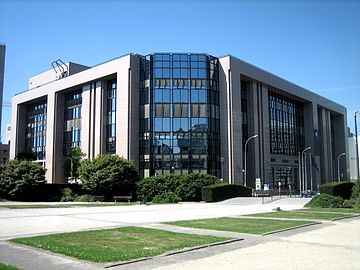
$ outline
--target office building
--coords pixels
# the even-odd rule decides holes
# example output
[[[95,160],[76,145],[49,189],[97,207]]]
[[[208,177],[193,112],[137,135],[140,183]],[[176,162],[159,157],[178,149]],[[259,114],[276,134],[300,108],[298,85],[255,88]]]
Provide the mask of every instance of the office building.
[[[255,179],[259,178],[268,188],[277,188],[280,181],[282,187],[300,188],[300,168],[302,172],[302,189],[316,189],[319,184],[335,180],[337,176],[337,158],[340,153],[348,153],[346,108],[334,102],[230,55],[218,57],[200,53],[155,53],[147,55],[129,54],[92,67],[88,67],[73,63],[56,63],[55,68],[30,78],[28,91],[17,94],[12,101],[12,122],[11,157],[27,149],[32,150],[47,169],[46,178],[50,183],[62,183],[66,181],[63,175],[63,162],[72,147],[80,146],[88,159],[107,153],[114,153],[134,161],[142,177],[172,173],[187,173],[194,172],[209,173],[222,178],[229,183],[242,183],[255,188]],[[341,179],[349,179],[348,156],[339,158]],[[301,167],[298,160],[303,160]]]

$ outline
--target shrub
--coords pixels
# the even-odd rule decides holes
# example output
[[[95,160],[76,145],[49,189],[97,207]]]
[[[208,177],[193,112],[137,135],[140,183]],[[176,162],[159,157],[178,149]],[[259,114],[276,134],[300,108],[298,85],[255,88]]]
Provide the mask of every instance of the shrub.
[[[81,160],[85,157],[85,154],[82,152],[80,147],[76,147],[71,149],[69,156],[65,159],[63,168],[65,177],[70,178],[69,180],[76,183],[78,182],[79,174],[79,168],[81,164]]]
[[[73,191],[73,190],[67,187],[62,190],[62,197],[60,201],[63,202],[74,201],[74,200],[76,196],[76,195]]]
[[[349,200],[344,200],[342,207],[345,208],[353,208],[355,205],[355,200],[351,199]]]
[[[155,196],[160,195],[167,192],[172,192],[182,199],[182,201],[201,201],[201,188],[208,185],[219,183],[219,179],[214,176],[206,174],[193,173],[191,174],[182,175],[176,174],[168,174],[160,176],[154,176],[145,178],[138,183],[138,192],[137,194],[139,199],[144,202],[152,201]]]
[[[355,199],[360,199],[360,179],[358,179],[355,183],[352,189],[352,193],[351,197]]]
[[[126,195],[134,193],[139,176],[133,162],[127,160],[116,155],[101,155],[91,160],[87,160],[81,163],[79,170],[79,173],[81,177],[81,183],[84,189],[95,195],[103,195],[107,198],[110,198],[114,195]]]
[[[320,187],[320,193],[323,193],[335,196],[339,196],[343,198],[344,199],[350,199],[353,186],[354,186],[354,183],[352,182],[332,182],[334,183],[330,183],[322,184]]]
[[[221,183],[220,182],[220,181],[217,177],[208,174],[192,173],[193,174],[183,175],[181,177],[179,183],[175,191],[176,194],[184,201],[201,201],[202,197],[202,190],[201,192],[202,187]]]
[[[138,182],[138,187],[137,194],[139,199],[144,202],[152,201],[153,198],[158,195],[169,192],[174,192],[179,184],[180,179],[182,175],[168,174],[167,175],[155,176],[145,178]]]
[[[252,189],[241,185],[233,184],[215,184],[217,185],[213,185],[207,186],[202,188],[202,199],[207,202],[212,202],[219,201],[235,197],[251,197],[252,193]]]
[[[306,204],[305,207],[316,208],[339,208],[343,206],[344,201],[341,197],[337,196],[333,196],[325,193],[313,197],[311,201]]]
[[[153,198],[152,202],[155,203],[177,203],[181,201],[181,198],[172,192],[166,192],[159,195],[157,195]]]
[[[5,164],[0,166],[0,197],[15,200],[31,200],[37,197],[41,186],[45,185],[45,169],[38,163],[32,161],[26,160],[22,160],[14,159]]]
[[[87,195],[83,195],[77,196],[75,197],[74,201],[79,202],[94,202],[96,201],[94,197],[90,195],[85,194]]]

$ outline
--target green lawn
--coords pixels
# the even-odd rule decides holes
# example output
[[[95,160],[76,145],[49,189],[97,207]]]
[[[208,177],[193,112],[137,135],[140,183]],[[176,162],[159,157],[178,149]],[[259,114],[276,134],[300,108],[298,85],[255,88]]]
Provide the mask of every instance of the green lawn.
[[[1,263],[0,264],[0,270],[19,270],[19,269],[13,266],[7,264]]]
[[[34,204],[14,205],[0,205],[0,208],[15,209],[23,209],[44,208],[63,208],[82,207],[97,207],[118,206],[123,206],[136,205],[139,203],[125,203],[127,202],[121,203],[106,203],[98,202],[100,203],[95,203],[75,204]]]
[[[73,257],[94,262],[102,262],[125,261],[145,257],[158,255],[169,251],[178,250],[188,247],[192,247],[228,240],[229,238],[177,233],[167,231],[129,226],[113,229],[67,233],[16,239],[9,240],[13,242],[28,245]]]
[[[260,219],[240,218],[236,218],[222,217],[224,218],[205,219],[199,220],[181,221],[165,223],[167,224],[186,227],[190,227],[202,229],[208,229],[215,230],[236,232],[241,233],[258,234],[262,234],[284,229],[295,227],[307,224],[312,224],[313,222],[306,221],[288,220],[282,220]]]
[[[304,209],[295,210],[298,211],[315,212],[332,212],[336,213],[340,212],[345,213],[353,213],[355,214],[360,213],[360,208],[302,208]]]
[[[319,220],[332,220],[340,218],[350,217],[353,215],[349,214],[337,213],[315,212],[303,211],[305,212],[295,211],[280,211],[276,212],[271,212],[255,214],[247,215],[249,216],[258,217],[275,218],[296,219],[300,219]]]

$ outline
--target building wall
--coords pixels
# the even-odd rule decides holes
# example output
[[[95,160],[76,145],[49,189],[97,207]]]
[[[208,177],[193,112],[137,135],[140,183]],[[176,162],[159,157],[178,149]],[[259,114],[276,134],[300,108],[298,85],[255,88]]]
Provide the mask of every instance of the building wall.
[[[278,180],[283,181],[283,185],[292,184],[295,189],[300,189],[299,154],[305,147],[311,147],[311,151],[306,151],[305,168],[306,181],[301,182],[302,189],[315,189],[322,183],[336,180],[337,173],[336,157],[343,152],[348,153],[346,130],[346,109],[342,106],[232,56],[219,57],[220,139],[220,157],[216,157],[216,166],[221,166],[221,176],[226,182],[244,184],[254,188],[256,177],[275,188]],[[65,156],[63,152],[64,142],[64,111],[66,94],[76,90],[82,90],[81,118],[77,120],[81,126],[81,147],[87,158],[91,159],[106,152],[107,104],[108,81],[116,79],[116,148],[115,153],[133,161],[138,168],[140,167],[139,145],[140,121],[140,93],[141,55],[127,55],[50,83],[37,82],[38,87],[15,96],[12,102],[12,118],[11,159],[18,153],[24,151],[26,128],[24,121],[26,117],[26,109],[29,104],[46,99],[47,105],[46,157],[43,162],[47,170],[46,177],[49,183],[66,183],[63,173],[63,167]],[[285,99],[291,100],[301,105],[303,117],[302,143],[293,154],[275,154],[270,148],[271,131],[270,133],[269,97],[274,91]],[[342,181],[349,178],[349,159],[348,155],[340,160],[340,173]],[[246,182],[244,176],[244,152],[245,140],[256,133],[258,138],[249,141],[246,156]],[[143,175],[153,175],[155,170],[142,171]],[[182,54],[189,59],[187,64],[191,63],[191,54]],[[150,100],[151,116],[155,107]],[[214,168],[218,175],[220,168]],[[192,121],[189,113],[188,121]],[[207,103],[208,113],[210,107]],[[189,83],[192,77],[188,77]]]
[[[2,112],[3,96],[4,78],[5,60],[5,56],[6,48],[5,44],[0,44],[0,126],[1,128],[2,116]],[[1,140],[1,130],[0,132],[0,142]]]
[[[132,55],[128,55],[109,62],[59,80],[38,87],[29,91],[24,92],[14,97],[12,101],[12,135],[10,153],[12,159],[20,152],[25,151],[25,135],[26,129],[24,121],[26,114],[26,109],[27,105],[40,100],[46,100],[48,105],[47,118],[46,143],[46,155],[45,166],[47,170],[46,174],[46,178],[49,183],[63,183],[67,181],[63,175],[63,166],[65,157],[63,153],[64,117],[64,98],[66,93],[79,89],[83,90],[81,126],[82,126],[81,147],[87,158],[92,158],[105,152],[103,145],[104,135],[101,131],[105,121],[104,115],[100,113],[103,109],[105,82],[110,78],[116,77],[118,82],[118,96],[117,117],[118,121],[117,126],[117,144],[116,153],[128,159],[133,159],[137,164],[137,138],[134,130],[137,130],[136,124],[137,112],[134,102],[137,100],[137,86],[138,68],[137,57]],[[132,108],[129,110],[129,95],[131,95]],[[129,124],[133,121],[133,125]]]

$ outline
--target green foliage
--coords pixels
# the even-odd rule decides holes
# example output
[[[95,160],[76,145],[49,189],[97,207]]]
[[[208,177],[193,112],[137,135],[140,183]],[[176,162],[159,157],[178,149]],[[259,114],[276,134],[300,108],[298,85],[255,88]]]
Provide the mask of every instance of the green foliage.
[[[62,195],[61,202],[63,202],[74,201],[74,200],[76,196],[76,195],[73,191],[72,189],[68,188],[64,188],[62,191]]]
[[[86,155],[82,152],[80,147],[76,147],[71,149],[69,156],[65,159],[63,168],[64,170],[64,176],[69,178],[70,176],[70,181],[72,181],[76,182],[80,175],[79,174],[79,169],[82,160],[85,156]]]
[[[359,199],[360,201],[360,179],[356,180],[356,181],[352,189],[352,192],[351,197],[355,199]]]
[[[351,200],[344,200],[342,207],[345,208],[354,208],[355,204],[355,200],[353,199],[349,199]]]
[[[182,175],[182,176],[176,189],[175,192],[183,201],[201,201],[202,199],[202,195],[201,190],[203,187],[220,183],[220,180],[216,177],[212,175],[207,174],[193,173],[194,174]]]
[[[338,208],[342,207],[344,201],[341,197],[337,196],[333,196],[325,193],[313,197],[311,201],[306,204],[305,207],[316,208]]]
[[[154,176],[145,178],[138,183],[138,197],[141,201],[145,202],[152,201],[155,196],[163,194],[169,192],[173,193],[180,197],[182,201],[201,201],[201,187],[212,184],[219,183],[219,179],[216,177],[211,175],[195,173],[191,174],[182,175],[176,174],[168,174],[160,176]]]
[[[219,201],[235,197],[251,197],[252,195],[252,189],[241,185],[235,184],[215,184],[217,185],[213,185],[207,186],[202,188],[202,199],[207,202],[212,202]]]
[[[152,202],[155,203],[177,203],[181,201],[181,198],[172,192],[167,192],[159,195],[157,195],[153,198]]]
[[[136,182],[138,181],[139,177],[137,170],[132,162],[116,155],[101,155],[91,160],[87,160],[81,163],[79,171],[83,188],[94,195],[103,195],[107,198],[110,198],[114,195],[127,195],[133,193],[136,187]]]
[[[334,182],[330,183],[322,184],[320,187],[320,193],[323,193],[335,196],[339,196],[344,199],[350,199],[351,194],[354,183],[352,182]]]
[[[75,197],[74,201],[79,202],[94,202],[96,201],[94,197],[90,195],[85,194],[87,195],[83,195],[77,196]]]
[[[144,202],[148,202],[152,200],[155,196],[160,195],[167,192],[174,192],[179,183],[179,178],[180,180],[181,175],[169,174],[165,175],[159,176],[153,176],[142,179],[138,184],[137,194],[139,199]]]
[[[19,269],[11,265],[6,264],[2,263],[0,263],[0,270],[19,270]]]
[[[28,200],[36,197],[39,191],[46,181],[45,178],[45,169],[38,163],[31,161],[14,159],[5,164],[0,165],[0,197],[15,200]]]

